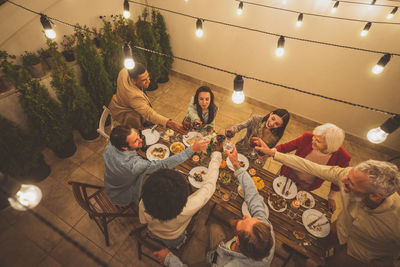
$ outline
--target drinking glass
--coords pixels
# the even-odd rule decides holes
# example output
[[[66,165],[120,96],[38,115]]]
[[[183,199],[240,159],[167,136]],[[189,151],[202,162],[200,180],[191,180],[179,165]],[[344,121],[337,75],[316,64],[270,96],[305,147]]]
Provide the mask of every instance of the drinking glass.
[[[253,160],[257,159],[258,158],[256,153],[255,148],[257,145],[256,141],[251,138],[253,137],[250,137],[250,144],[249,144],[252,149],[252,151],[249,155],[249,158]]]
[[[234,146],[232,142],[227,140],[228,141],[225,141],[223,145],[223,149],[228,151],[230,154],[233,150]]]
[[[192,129],[192,125],[191,121],[189,117],[185,117],[183,121],[182,120],[182,125],[184,129],[184,130],[189,131]]]
[[[263,162],[262,158],[265,154],[262,152],[258,150],[255,152],[258,154],[257,158],[255,162],[256,164],[262,166],[264,162]]]
[[[295,218],[296,220],[297,215],[298,214],[290,209],[288,209],[287,214],[289,218],[294,220]]]

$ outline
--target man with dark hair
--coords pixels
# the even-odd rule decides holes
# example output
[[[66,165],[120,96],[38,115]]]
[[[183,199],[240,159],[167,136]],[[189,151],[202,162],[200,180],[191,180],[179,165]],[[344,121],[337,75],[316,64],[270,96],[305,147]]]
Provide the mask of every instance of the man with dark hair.
[[[136,129],[140,129],[151,124],[158,124],[172,129],[182,133],[186,133],[181,125],[157,113],[152,107],[149,99],[145,91],[149,87],[150,81],[149,75],[145,67],[140,63],[136,63],[135,68],[129,71],[125,68],[122,69],[119,74],[117,80],[117,89],[110,102],[109,107],[113,119],[121,124],[129,126]]]
[[[237,157],[237,152],[235,147],[232,153],[225,151],[233,165],[235,170],[235,174],[239,181],[243,191],[245,201],[249,208],[249,211],[252,217],[244,216],[242,220],[237,220],[232,223],[234,237],[226,242],[221,242],[225,240],[225,236],[221,228],[216,225],[211,225],[209,230],[210,234],[210,246],[211,250],[207,254],[207,260],[213,266],[237,266],[260,267],[270,266],[273,256],[275,248],[275,238],[272,226],[268,220],[263,197],[259,195],[258,191],[249,174],[241,167]],[[181,262],[178,258],[167,249],[163,249],[153,253],[163,265],[173,267],[188,266]]]
[[[219,167],[222,160],[222,143],[217,145],[216,151],[212,153],[207,173],[202,176],[203,182],[200,188],[189,196],[189,188],[185,178],[181,173],[171,170],[161,169],[151,174],[145,182],[142,191],[142,199],[139,204],[139,219],[142,224],[148,224],[148,228],[152,236],[162,241],[168,248],[177,248],[185,242],[186,234],[185,230],[192,218],[208,201],[212,196],[215,190],[219,172]]]
[[[192,156],[194,152],[200,152],[206,149],[208,145],[208,141],[200,141],[198,138],[191,148],[186,149],[180,153],[165,159],[161,160],[150,161],[137,154],[136,150],[142,147],[142,140],[136,130],[125,125],[121,125],[112,129],[110,136],[110,142],[106,147],[103,154],[106,170],[104,176],[104,182],[107,193],[113,203],[122,205],[134,203],[137,205],[139,202],[143,180],[146,175],[162,168],[171,168],[183,162]]]

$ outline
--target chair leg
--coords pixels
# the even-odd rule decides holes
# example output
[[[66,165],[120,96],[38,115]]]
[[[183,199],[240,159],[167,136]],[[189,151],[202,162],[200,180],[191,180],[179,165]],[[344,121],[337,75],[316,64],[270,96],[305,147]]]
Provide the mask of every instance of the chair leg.
[[[205,222],[205,225],[207,225],[212,213],[216,206],[216,203],[214,202],[212,207],[211,208],[207,218]]]
[[[138,259],[141,260],[142,260],[142,244],[138,241],[137,240],[137,245]]]
[[[104,233],[106,244],[108,246],[110,245],[109,240],[109,236],[107,224],[106,219],[105,217],[102,218]]]

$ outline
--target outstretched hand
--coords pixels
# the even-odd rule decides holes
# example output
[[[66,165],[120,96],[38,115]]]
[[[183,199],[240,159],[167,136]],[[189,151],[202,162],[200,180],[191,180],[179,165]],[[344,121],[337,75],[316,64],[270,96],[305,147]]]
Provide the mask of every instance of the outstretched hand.
[[[270,156],[274,156],[275,154],[275,150],[269,148],[264,142],[261,138],[257,137],[252,137],[252,140],[258,145],[255,148],[256,151],[260,151],[264,153],[265,155]]]
[[[225,150],[225,153],[230,160],[235,170],[239,169],[240,168],[240,164],[238,160],[238,155],[237,151],[236,146],[234,146],[232,151],[230,152],[227,150]]]
[[[163,249],[162,249],[158,251],[153,252],[153,255],[157,257],[157,258],[161,264],[164,264],[166,256],[171,252],[167,249],[169,248],[165,248]]]
[[[166,125],[169,128],[173,129],[175,131],[180,133],[181,134],[185,135],[189,132],[188,131],[184,129],[182,125],[175,122],[171,120],[169,120]]]
[[[197,153],[199,153],[206,150],[210,141],[207,139],[203,139],[199,137],[200,138],[197,138],[195,142],[192,146],[192,150]]]

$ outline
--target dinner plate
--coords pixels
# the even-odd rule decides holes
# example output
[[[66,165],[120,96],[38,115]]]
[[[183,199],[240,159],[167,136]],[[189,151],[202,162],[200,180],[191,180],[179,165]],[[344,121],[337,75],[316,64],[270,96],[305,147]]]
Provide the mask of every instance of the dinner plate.
[[[249,212],[248,207],[245,201],[244,201],[242,205],[242,214],[244,215],[248,215],[246,216],[252,217]],[[269,216],[269,209],[265,202],[263,202],[263,204],[265,209],[266,215],[267,220]]]
[[[196,166],[198,167],[194,167],[189,173],[189,177],[188,178],[191,185],[197,188],[200,188],[202,185],[204,181],[204,176],[207,174],[208,168],[207,168],[203,166]],[[201,173],[203,171],[206,173],[204,174],[203,175],[203,181],[201,182],[196,181],[194,178],[194,174],[197,173]]]
[[[146,156],[148,160],[159,160],[164,159],[168,157],[170,153],[169,149],[166,145],[158,143],[156,144],[154,144],[149,147],[146,152]],[[161,157],[153,153],[152,153],[155,148],[161,148],[165,149],[165,152],[164,157]]]
[[[182,140],[184,144],[188,147],[191,147],[194,143],[196,139],[196,137],[202,137],[202,135],[198,132],[189,132],[188,134],[183,136]]]
[[[287,208],[287,204],[285,201],[285,207],[278,210],[274,208],[274,205],[273,207],[271,200],[270,202],[270,197],[268,197],[268,203],[272,210],[273,210],[277,212],[284,212]]]
[[[141,132],[145,137],[146,143],[147,146],[152,145],[156,143],[157,143],[160,138],[160,133],[156,130],[154,129],[152,133],[151,129],[146,129]]]
[[[290,183],[290,179],[284,176],[280,176],[276,178],[275,178],[273,182],[273,188],[276,193],[286,199],[292,199],[296,197],[297,193],[297,187],[294,181],[292,181],[291,185]],[[285,185],[287,179],[289,179],[286,185],[286,188],[284,194],[282,194],[282,190]],[[285,192],[289,192],[288,193],[286,196]],[[290,184],[290,188],[289,189],[289,184]]]
[[[296,196],[296,198],[300,203],[300,205],[307,209],[312,208],[315,206],[315,200],[314,198],[309,192],[305,191],[299,191]],[[304,203],[308,200],[306,199],[310,199],[310,206],[309,204],[308,206]]]
[[[317,237],[322,238],[327,236],[330,232],[330,223],[326,223],[329,221],[328,220],[324,214],[318,221],[313,224],[313,225],[318,227],[315,228],[311,226],[310,228],[308,225],[309,224],[321,216],[323,214],[319,211],[314,209],[308,209],[303,212],[302,216],[302,220],[303,224],[308,232]]]
[[[243,167],[246,171],[248,169],[249,165],[249,160],[242,154],[238,153],[238,159],[239,163],[241,161],[243,162],[245,166]],[[227,161],[227,165],[230,170],[234,171],[233,165],[232,164],[229,158],[227,158],[226,163]]]

